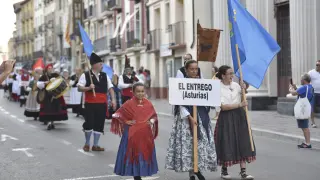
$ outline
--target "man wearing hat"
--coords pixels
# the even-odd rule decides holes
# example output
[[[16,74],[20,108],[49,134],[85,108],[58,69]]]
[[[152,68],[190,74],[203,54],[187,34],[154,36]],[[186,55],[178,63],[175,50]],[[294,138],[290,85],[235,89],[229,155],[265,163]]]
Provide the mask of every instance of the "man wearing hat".
[[[126,103],[125,102],[133,97],[132,87],[134,83],[139,82],[144,83],[144,82],[135,76],[133,72],[133,68],[130,65],[130,59],[127,58],[127,56],[124,57],[126,57],[124,73],[122,73],[124,74],[119,76],[119,83],[118,85],[121,90],[122,88],[121,96],[122,94],[122,104]]]
[[[85,106],[84,113],[85,121],[83,125],[83,129],[85,133],[85,144],[83,150],[87,153],[90,149],[90,139],[93,132],[94,142],[92,147],[92,151],[104,151],[104,149],[98,145],[100,137],[100,135],[104,133],[104,127],[106,114],[107,102],[107,94],[109,90],[112,100],[112,106],[115,111],[116,107],[116,102],[115,95],[113,90],[113,86],[110,79],[106,73],[102,72],[103,63],[100,57],[93,52],[90,57],[90,63],[92,67],[91,71],[86,72],[80,76],[78,84],[78,90],[85,93]],[[92,77],[92,82],[90,81]]]

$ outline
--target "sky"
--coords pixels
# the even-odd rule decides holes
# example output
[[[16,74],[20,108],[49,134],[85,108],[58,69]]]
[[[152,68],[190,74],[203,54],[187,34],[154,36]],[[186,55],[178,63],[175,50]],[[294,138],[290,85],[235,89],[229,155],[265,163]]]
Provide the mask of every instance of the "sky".
[[[2,47],[2,51],[7,52],[7,46],[9,39],[13,36],[13,32],[15,28],[15,24],[14,26],[15,20],[15,14],[13,8],[13,4],[17,2],[19,2],[22,0],[0,0],[0,20],[1,24],[0,33],[0,46]]]

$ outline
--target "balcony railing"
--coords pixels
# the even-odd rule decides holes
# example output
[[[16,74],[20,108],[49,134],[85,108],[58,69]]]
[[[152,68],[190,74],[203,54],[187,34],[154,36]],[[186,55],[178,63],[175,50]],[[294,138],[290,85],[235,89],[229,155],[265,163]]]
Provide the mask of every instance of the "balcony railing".
[[[130,31],[126,33],[127,37],[126,40],[127,48],[138,47],[145,45],[143,44],[145,43],[141,40],[140,36],[137,36],[137,33],[140,33],[140,31],[135,30],[137,31]]]
[[[108,7],[112,10],[121,10],[122,8],[121,0],[109,0],[108,3]]]
[[[112,38],[110,40],[110,51],[113,52],[117,52],[118,49],[121,49],[121,40],[120,36],[116,36],[118,37]]]
[[[108,36],[104,36],[104,37],[98,39],[94,41],[94,49],[95,47],[94,51],[97,52],[108,50],[110,47],[110,38]]]
[[[185,41],[185,22],[183,21],[182,21],[169,25],[168,29],[169,37],[169,41],[170,45],[172,48],[176,48],[180,47],[185,46],[186,42]]]
[[[148,37],[148,40],[149,50],[154,51],[158,50],[160,49],[161,41],[161,31],[160,29],[157,29],[150,31],[150,33]]]

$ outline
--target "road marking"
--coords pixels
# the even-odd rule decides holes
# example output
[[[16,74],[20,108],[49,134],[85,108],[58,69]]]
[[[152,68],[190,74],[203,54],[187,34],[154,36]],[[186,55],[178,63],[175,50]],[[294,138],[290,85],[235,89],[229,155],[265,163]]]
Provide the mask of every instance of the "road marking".
[[[16,118],[18,117],[14,115],[10,115],[10,117],[15,118]]]
[[[7,140],[7,138],[9,138],[13,140],[19,140],[17,138],[4,134],[2,134],[1,137],[1,141],[3,142]]]
[[[29,127],[33,128],[37,128],[37,126],[30,124]]]
[[[27,151],[31,149],[32,148],[16,148],[18,149],[13,149],[11,150],[15,152],[22,151],[29,157],[33,157],[33,155]]]
[[[72,143],[65,140],[62,140],[61,142],[66,145],[71,145]]]
[[[10,113],[6,111],[3,113],[8,114]]]
[[[145,177],[147,178],[142,178],[142,180],[152,180],[160,178],[161,177]],[[128,180],[135,180],[133,179],[125,179]]]
[[[99,176],[85,177],[74,178],[68,179],[63,179],[66,180],[83,180],[94,179],[98,179],[112,177],[116,177],[119,175],[102,175],[104,176]]]
[[[0,130],[3,130],[5,128],[1,128],[0,126]]]
[[[109,167],[114,168],[115,166],[115,164],[109,164]]]
[[[86,155],[90,156],[94,156],[94,154],[86,152],[82,149],[78,149],[78,151]]]
[[[19,121],[23,123],[26,121],[22,119],[16,119]]]

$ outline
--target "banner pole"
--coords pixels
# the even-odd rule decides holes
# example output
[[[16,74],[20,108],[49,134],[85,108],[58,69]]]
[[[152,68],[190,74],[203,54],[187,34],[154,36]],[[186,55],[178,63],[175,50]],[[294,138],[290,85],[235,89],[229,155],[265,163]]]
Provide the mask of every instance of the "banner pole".
[[[248,114],[248,108],[249,107],[245,106],[245,111],[247,122],[249,134],[250,142],[251,146],[251,150],[253,151],[255,150],[254,148],[252,134],[250,122]],[[240,59],[238,44],[235,45],[237,56],[238,66],[240,77],[240,83],[244,82],[243,81],[243,76],[241,64]],[[243,101],[246,101],[246,92],[244,88],[240,88],[242,89],[242,95]]]

